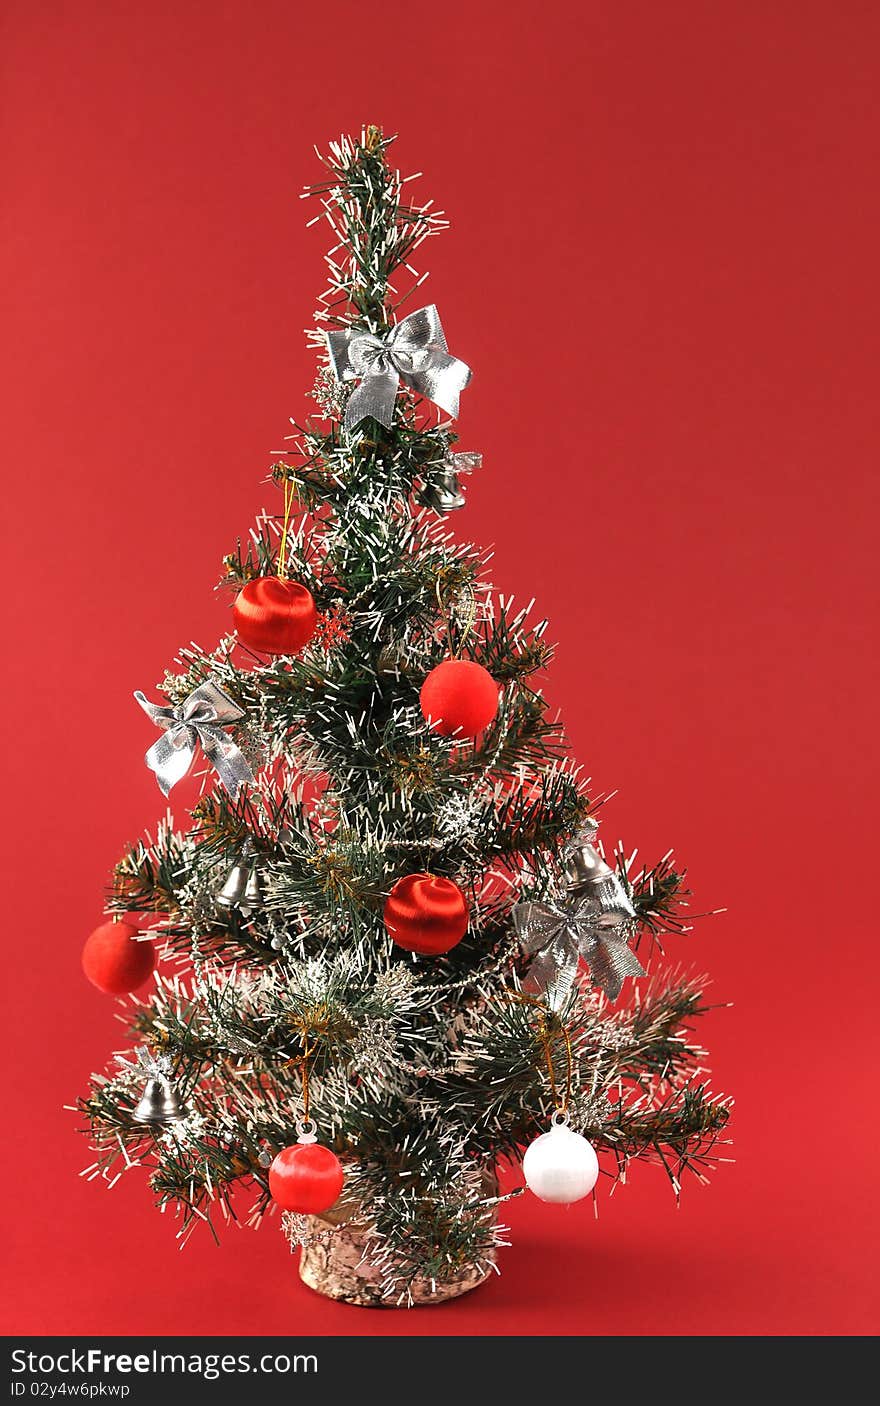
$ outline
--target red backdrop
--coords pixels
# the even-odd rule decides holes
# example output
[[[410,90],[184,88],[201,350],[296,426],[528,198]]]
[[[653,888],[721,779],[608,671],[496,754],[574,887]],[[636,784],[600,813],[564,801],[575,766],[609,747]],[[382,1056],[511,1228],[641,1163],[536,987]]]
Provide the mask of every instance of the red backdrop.
[[[876,653],[869,643],[877,512],[878,75],[880,10],[851,0],[703,3],[462,4],[370,14],[351,0],[309,10],[280,0],[100,5],[93,0],[7,0],[2,16],[4,265],[8,279],[4,418],[8,718],[4,722],[6,1061],[7,1332],[831,1334],[874,1330],[876,948],[869,943],[876,786]],[[706,1021],[717,1086],[737,1095],[735,1163],[675,1207],[661,1172],[640,1168],[600,1211],[516,1202],[500,1282],[448,1308],[375,1315],[325,1303],[301,1288],[280,1233],[229,1232],[220,1251],[204,1235],[179,1254],[170,1219],[158,1219],[138,1174],[109,1191],[76,1179],[89,1154],[67,1104],[120,1040],[113,1006],[80,977],[80,942],[100,915],[102,883],[125,842],[156,822],[163,801],[141,758],[151,735],[130,691],[153,685],[181,642],[212,642],[229,619],[212,589],[221,556],[269,494],[259,483],[291,413],[302,413],[315,365],[302,336],[322,285],[323,232],[305,229],[298,189],[318,171],[311,147],[370,120],[401,132],[398,159],[453,216],[453,230],[423,252],[453,349],[477,369],[461,415],[462,444],[486,455],[455,528],[495,547],[494,581],[549,616],[559,650],[548,688],[598,789],[619,788],[604,829],[654,859],[672,843],[689,866],[699,905],[729,908],[669,951],[714,973],[716,999],[735,1003]]]

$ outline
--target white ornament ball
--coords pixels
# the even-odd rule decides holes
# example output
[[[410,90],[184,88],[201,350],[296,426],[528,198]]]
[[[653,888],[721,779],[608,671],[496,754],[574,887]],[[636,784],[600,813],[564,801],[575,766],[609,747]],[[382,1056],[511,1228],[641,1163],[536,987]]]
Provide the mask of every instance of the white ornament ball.
[[[595,1186],[599,1172],[599,1164],[595,1150],[588,1140],[576,1133],[564,1121],[552,1125],[550,1131],[538,1137],[527,1149],[522,1164],[525,1181],[531,1191],[543,1201],[551,1203],[570,1204],[587,1196]]]

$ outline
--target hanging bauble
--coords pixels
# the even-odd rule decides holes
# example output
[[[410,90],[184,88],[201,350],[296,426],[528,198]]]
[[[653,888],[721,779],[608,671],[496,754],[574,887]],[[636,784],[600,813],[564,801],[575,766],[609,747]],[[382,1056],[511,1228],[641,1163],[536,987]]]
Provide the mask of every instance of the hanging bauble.
[[[468,928],[469,916],[466,900],[460,888],[450,879],[425,873],[417,873],[403,877],[394,884],[386,901],[383,916],[386,929],[396,944],[408,951],[427,956],[439,955],[448,951],[461,940]]]
[[[550,1130],[533,1141],[527,1149],[523,1159],[523,1175],[530,1190],[544,1202],[569,1204],[585,1197],[592,1191],[598,1178],[599,1166],[595,1150],[589,1141],[569,1128],[566,1114],[559,1112],[553,1115]]]
[[[176,1090],[166,1077],[150,1077],[141,1098],[133,1111],[132,1118],[139,1123],[161,1126],[166,1126],[189,1117],[190,1111],[180,1098]]]
[[[443,736],[474,737],[485,729],[496,716],[499,702],[499,687],[489,672],[475,661],[450,658],[434,668],[423,682],[420,693],[420,704],[423,715],[433,730]]]
[[[330,1149],[318,1143],[314,1132],[315,1124],[309,1120],[304,1120],[297,1124],[299,1136],[296,1144],[284,1148],[276,1155],[269,1168],[269,1190],[276,1203],[286,1211],[307,1215],[320,1215],[334,1205],[342,1190],[345,1175],[340,1161]]]
[[[265,576],[247,582],[240,591],[233,605],[234,623],[240,642],[257,652],[276,655],[296,653],[307,644],[315,632],[317,621],[315,602],[309,590],[300,583],[275,576]]]
[[[108,921],[95,929],[85,943],[82,954],[82,968],[88,979],[105,994],[120,995],[133,992],[149,978],[155,966],[155,952],[153,942],[138,939],[138,929],[125,921]]]

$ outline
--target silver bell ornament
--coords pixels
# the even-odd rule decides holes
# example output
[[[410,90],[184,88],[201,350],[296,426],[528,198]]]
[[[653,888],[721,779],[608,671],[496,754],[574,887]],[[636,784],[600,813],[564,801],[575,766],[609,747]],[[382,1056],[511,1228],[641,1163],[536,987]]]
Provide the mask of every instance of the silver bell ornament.
[[[131,1115],[136,1122],[157,1126],[166,1126],[185,1119],[189,1116],[189,1109],[182,1102],[176,1090],[167,1078],[154,1076],[148,1079],[143,1095]]]
[[[615,927],[636,917],[631,901],[617,874],[604,860],[591,843],[582,842],[568,850],[563,861],[563,872],[569,891],[581,898],[589,898],[595,907],[595,920],[599,927]]]
[[[228,910],[238,909],[246,918],[262,906],[264,897],[262,880],[256,864],[249,856],[247,844],[242,855],[232,867],[226,880],[216,900],[218,906]]]
[[[540,1199],[548,1203],[569,1204],[583,1199],[593,1190],[599,1175],[598,1159],[592,1144],[569,1127],[567,1115],[560,1111],[553,1115],[549,1131],[535,1139],[526,1150],[522,1165],[524,1178],[529,1189]]]
[[[464,508],[466,501],[459,484],[459,475],[472,472],[482,466],[482,454],[474,452],[448,453],[443,469],[433,474],[430,482],[426,483],[418,494],[418,501],[442,514]]]
[[[253,866],[248,877],[243,896],[239,903],[240,912],[248,916],[263,905],[264,896],[262,880],[257,866]]]
[[[216,900],[219,906],[229,910],[239,907],[244,898],[250,875],[250,866],[238,860],[232,867],[226,880]]]
[[[432,508],[439,513],[445,513],[464,508],[466,500],[460,489],[457,474],[452,468],[447,468],[434,475],[429,483],[422,488],[418,496],[421,503]]]

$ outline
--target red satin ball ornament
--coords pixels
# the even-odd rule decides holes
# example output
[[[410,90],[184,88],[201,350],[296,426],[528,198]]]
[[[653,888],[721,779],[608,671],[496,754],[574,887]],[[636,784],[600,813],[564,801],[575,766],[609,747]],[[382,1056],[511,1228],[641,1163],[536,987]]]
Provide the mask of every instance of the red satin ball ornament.
[[[147,980],[155,967],[155,951],[152,941],[137,940],[138,929],[125,921],[108,921],[95,929],[85,943],[81,957],[83,971],[88,979],[105,994],[120,995],[133,992]]]
[[[394,884],[386,901],[383,916],[386,929],[397,945],[419,955],[432,956],[446,953],[461,940],[468,928],[469,914],[464,894],[452,880],[425,873],[406,875]]]
[[[239,593],[233,605],[234,624],[240,641],[257,652],[269,654],[292,654],[303,648],[315,634],[317,615],[314,599],[308,589],[300,583],[273,576],[264,576],[246,583]]]
[[[340,1161],[330,1149],[313,1140],[299,1142],[283,1149],[276,1155],[269,1169],[269,1190],[275,1202],[285,1210],[307,1215],[318,1215],[329,1209],[337,1200],[342,1190],[344,1175]]]
[[[499,702],[499,687],[487,670],[474,661],[454,659],[442,662],[431,671],[423,682],[420,693],[421,712],[433,730],[443,736],[474,737],[488,726],[496,716]]]

